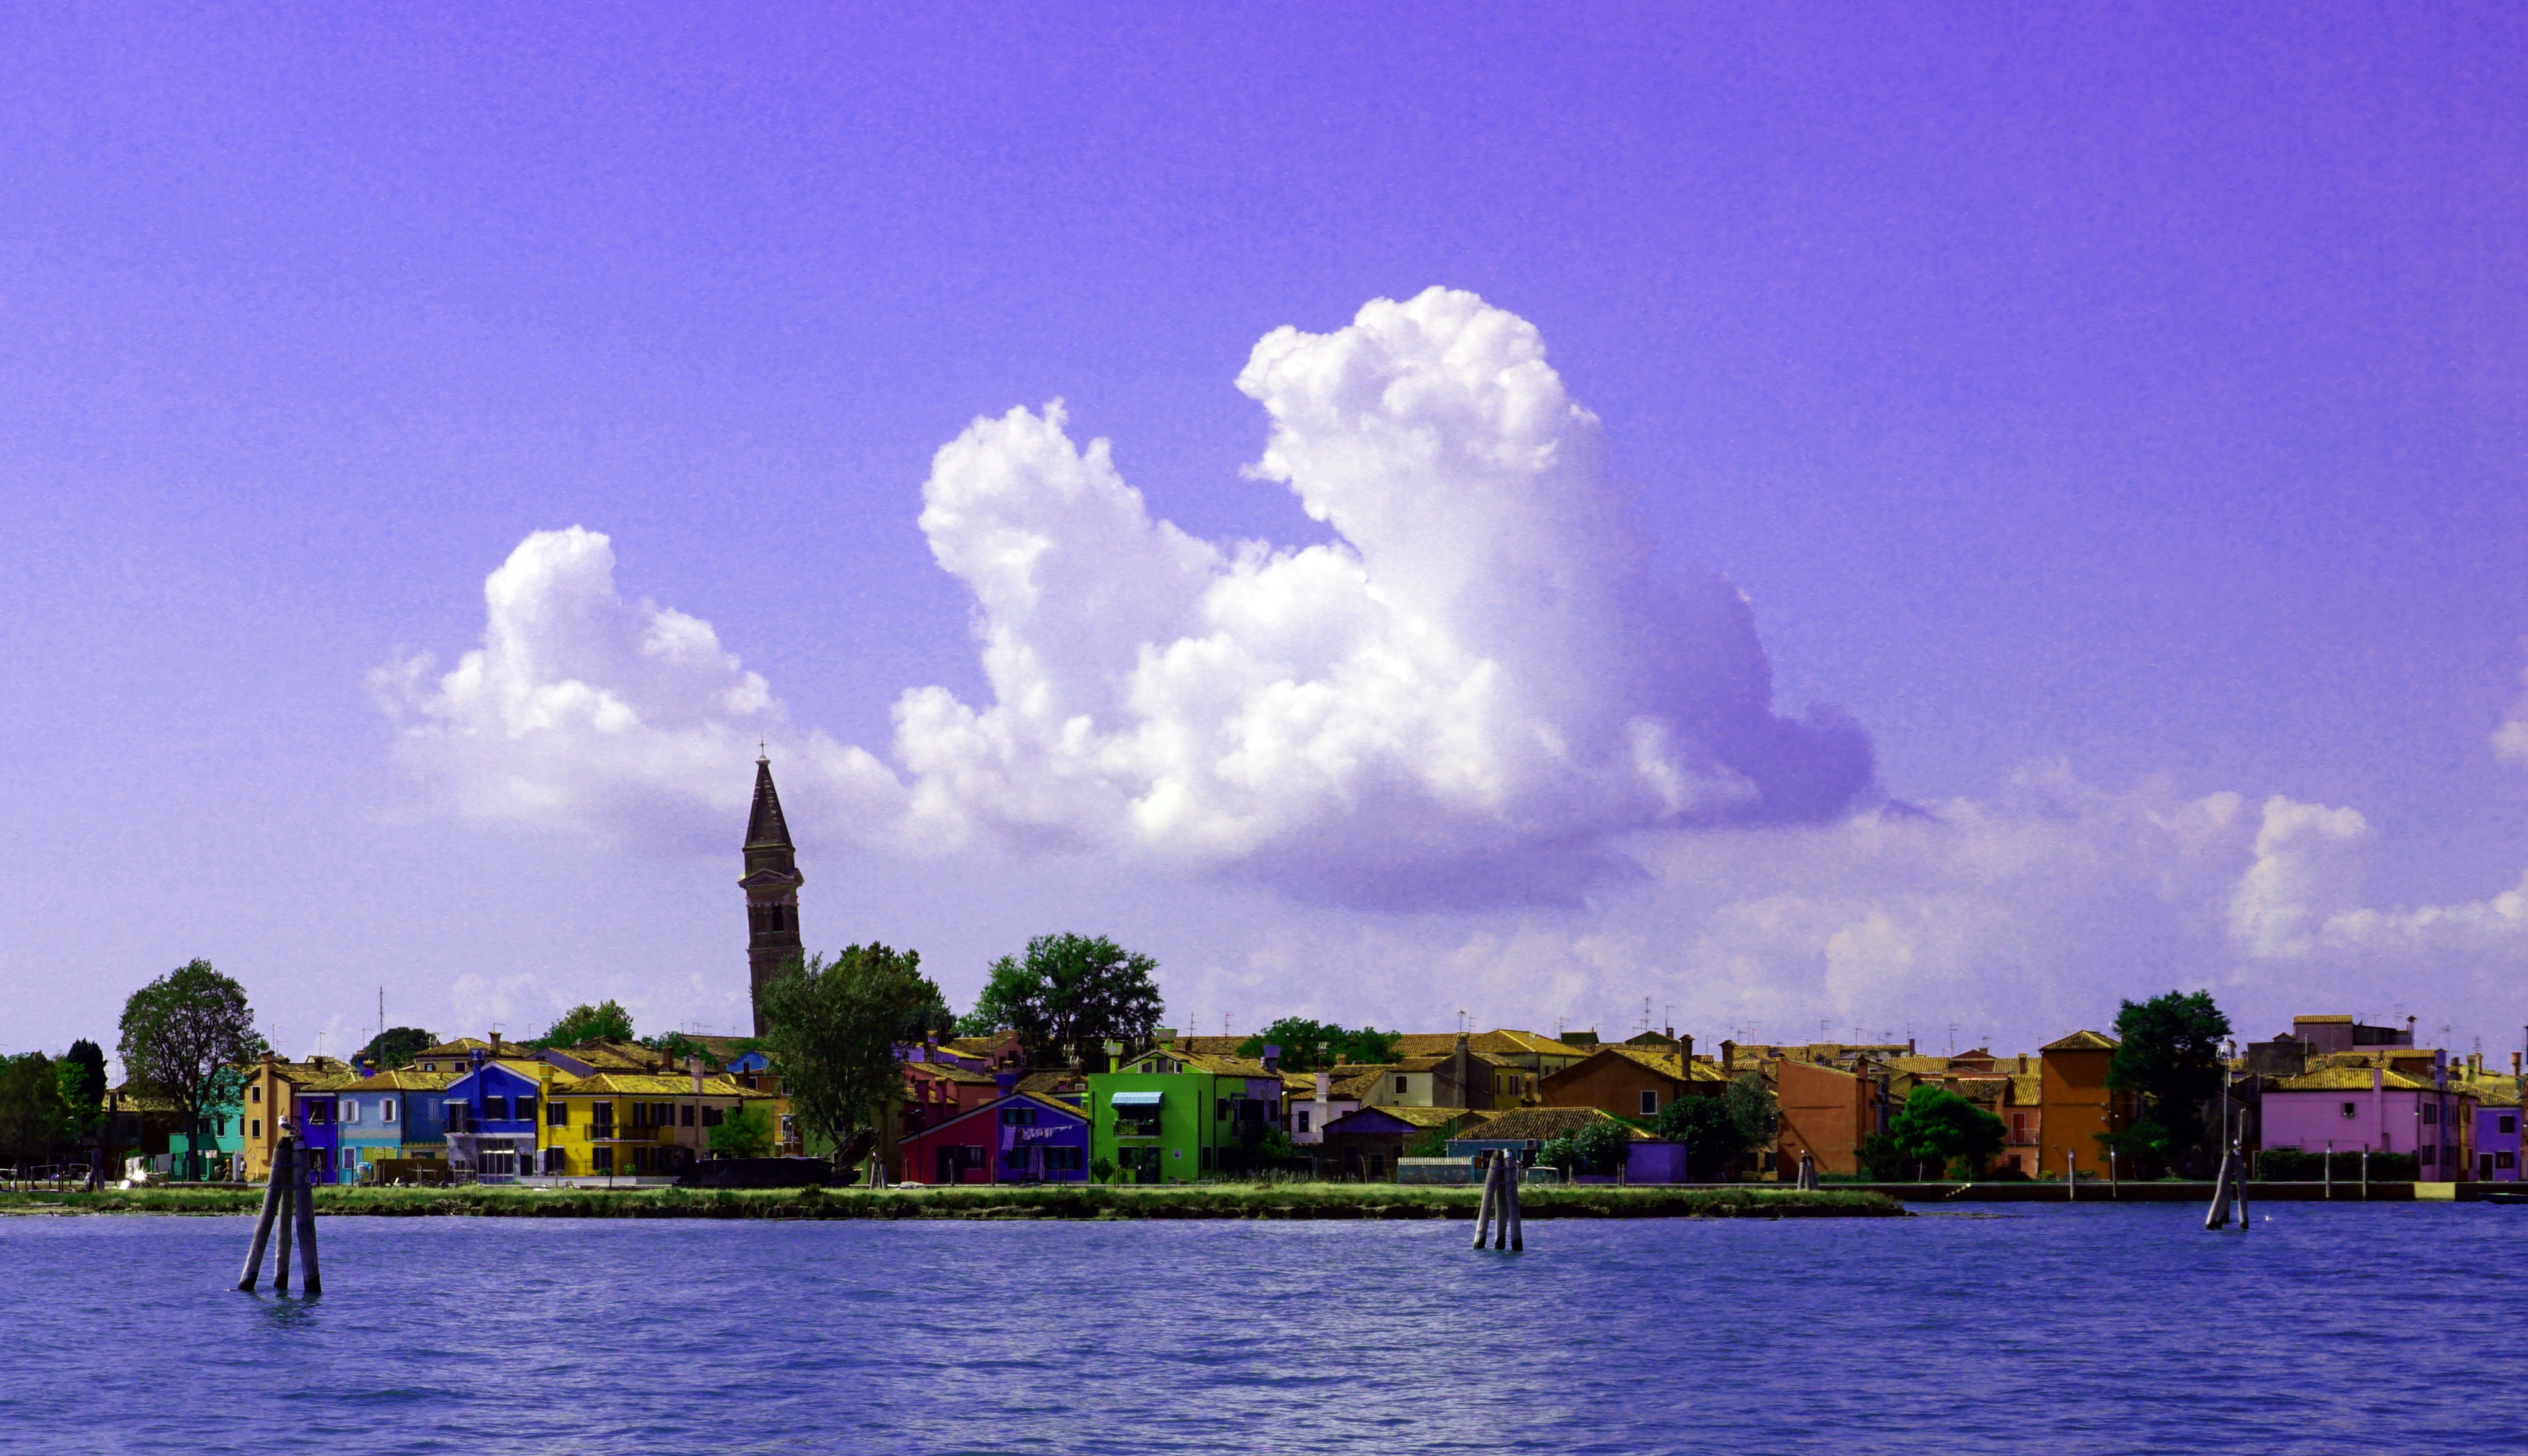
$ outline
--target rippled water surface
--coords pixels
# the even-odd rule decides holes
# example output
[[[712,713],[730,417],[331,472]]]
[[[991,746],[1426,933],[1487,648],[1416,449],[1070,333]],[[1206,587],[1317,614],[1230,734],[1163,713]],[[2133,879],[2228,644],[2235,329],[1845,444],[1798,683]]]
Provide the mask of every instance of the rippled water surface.
[[[1748,1451],[2337,1451],[2351,1448],[2528,1450],[2519,1336],[2528,1207],[2276,1205],[2247,1237],[2201,1232],[2197,1210],[2164,1206],[2039,1207],[1901,1221],[1531,1222],[1525,1256],[1469,1252],[1464,1223],[784,1223],[333,1219],[323,1228],[328,1292],[316,1300],[233,1292],[245,1219],[0,1218],[0,1308],[15,1351],[0,1373],[0,1449],[41,1451],[669,1452]]]

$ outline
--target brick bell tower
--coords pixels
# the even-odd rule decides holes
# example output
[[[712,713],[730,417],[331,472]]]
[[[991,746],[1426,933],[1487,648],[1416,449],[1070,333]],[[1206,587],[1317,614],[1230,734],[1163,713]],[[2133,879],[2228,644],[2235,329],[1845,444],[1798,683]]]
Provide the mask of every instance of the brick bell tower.
[[[804,883],[769,768],[768,756],[759,756],[753,803],[743,850],[745,872],[739,883],[746,896],[750,928],[749,957],[751,997],[794,961],[805,959],[797,909],[797,889]],[[754,1034],[764,1035],[765,1028],[760,1008],[754,1012]]]

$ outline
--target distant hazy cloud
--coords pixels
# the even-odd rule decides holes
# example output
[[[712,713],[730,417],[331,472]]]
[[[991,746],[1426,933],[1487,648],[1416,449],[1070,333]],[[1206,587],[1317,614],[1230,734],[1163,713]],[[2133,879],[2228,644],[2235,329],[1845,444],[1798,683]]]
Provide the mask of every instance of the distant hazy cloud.
[[[2359,814],[2276,798],[2260,807],[2233,793],[2186,797],[2156,782],[2114,793],[2080,783],[2059,765],[2037,765],[1989,799],[1944,802],[1922,813],[1870,808],[1824,826],[1642,835],[1632,846],[1647,874],[1598,891],[1586,910],[1523,910],[1476,916],[1299,923],[1242,956],[1170,980],[1171,1003],[1225,1012],[1255,1008],[1453,1024],[1453,1014],[1631,1032],[1648,999],[1652,1019],[1709,1038],[1807,1039],[1914,1034],[1936,1050],[1956,1021],[1962,1047],[1989,1037],[2021,1050],[2082,1023],[2105,1028],[2118,999],[2208,986],[2256,1037],[2282,1030],[2293,1013],[2435,1009],[2447,1015],[2504,1003],[2528,962],[2528,885],[2477,902],[2400,911],[2364,909],[2352,898],[2368,841]]]

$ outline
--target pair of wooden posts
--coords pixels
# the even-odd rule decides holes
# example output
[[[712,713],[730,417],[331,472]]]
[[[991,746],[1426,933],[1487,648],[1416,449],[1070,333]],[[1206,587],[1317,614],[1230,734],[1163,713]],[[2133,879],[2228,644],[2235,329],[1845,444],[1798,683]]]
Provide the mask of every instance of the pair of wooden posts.
[[[1494,1248],[1523,1251],[1523,1232],[1519,1198],[1520,1176],[1514,1158],[1507,1151],[1495,1151],[1490,1154],[1472,1248],[1483,1249],[1489,1233]]]
[[[2207,1230],[2218,1230],[2227,1226],[2235,1211],[2241,1232],[2247,1231],[2250,1222],[2244,1186],[2243,1161],[2238,1141],[2234,1140],[2225,1150],[2220,1166],[2211,1206],[2207,1213],[2205,1226]]]
[[[273,1285],[275,1292],[287,1292],[294,1223],[303,1274],[302,1292],[308,1296],[322,1293],[309,1169],[294,1136],[283,1136],[277,1148],[267,1192],[237,1289],[251,1292],[257,1283],[267,1244],[277,1224],[279,1231]]]

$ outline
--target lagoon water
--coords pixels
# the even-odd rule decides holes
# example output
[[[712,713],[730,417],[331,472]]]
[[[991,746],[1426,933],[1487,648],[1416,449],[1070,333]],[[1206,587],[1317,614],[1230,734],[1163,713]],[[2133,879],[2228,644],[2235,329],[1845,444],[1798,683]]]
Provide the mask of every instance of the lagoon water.
[[[2528,1207],[2291,1204],[2261,1209],[2248,1236],[2205,1234],[2197,1209],[2160,1205],[2015,1207],[1899,1221],[1531,1222],[1525,1256],[1471,1252],[1463,1222],[801,1223],[329,1218],[322,1233],[328,1292],[314,1300],[230,1290],[249,1232],[243,1218],[35,1217],[0,1218],[0,1316],[15,1347],[0,1376],[0,1450],[54,1452],[2312,1452],[2357,1449],[2528,1450],[2528,1407],[2520,1399]]]

